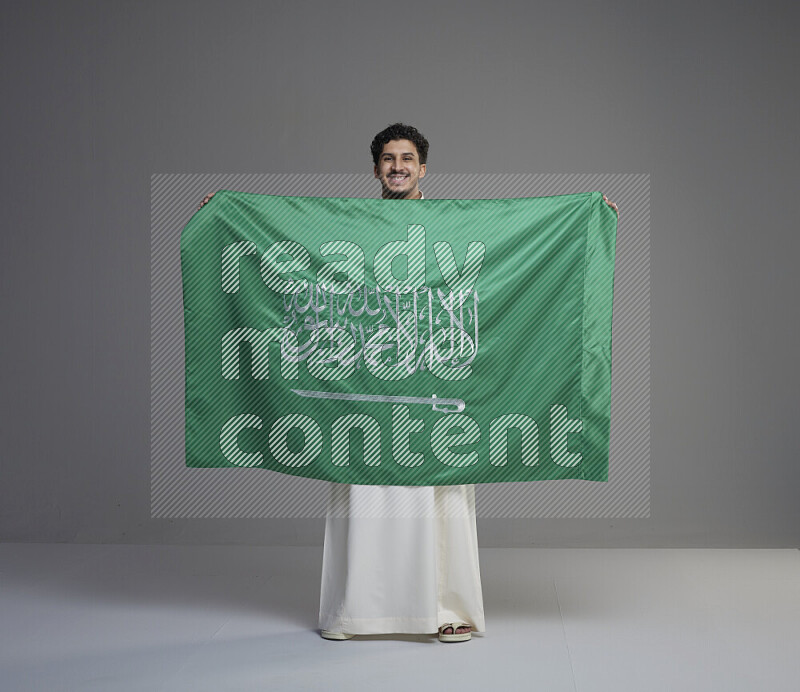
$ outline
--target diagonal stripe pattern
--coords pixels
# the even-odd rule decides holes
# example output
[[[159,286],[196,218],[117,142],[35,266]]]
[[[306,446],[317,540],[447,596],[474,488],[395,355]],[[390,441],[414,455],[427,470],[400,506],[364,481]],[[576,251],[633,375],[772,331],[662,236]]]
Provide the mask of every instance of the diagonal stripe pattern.
[[[328,484],[316,481],[238,469],[188,469],[183,465],[183,343],[178,245],[179,232],[206,191],[222,188],[281,195],[375,197],[373,177],[357,175],[153,175],[151,181],[151,512],[158,517],[323,517]],[[487,517],[572,517],[649,516],[649,175],[470,175],[430,175],[426,177],[426,198],[491,198],[556,195],[600,189],[619,204],[622,213],[617,250],[617,278],[615,284],[611,465],[612,473],[609,484],[588,484],[572,481],[488,485],[480,488],[478,514]],[[235,290],[235,278],[226,274],[223,290]]]

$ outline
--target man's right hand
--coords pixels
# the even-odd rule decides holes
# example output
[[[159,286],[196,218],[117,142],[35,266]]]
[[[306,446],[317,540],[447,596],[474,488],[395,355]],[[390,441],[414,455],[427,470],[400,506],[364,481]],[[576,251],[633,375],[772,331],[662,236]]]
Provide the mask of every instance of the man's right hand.
[[[206,195],[198,207],[198,210],[201,209],[204,205],[208,203],[215,193],[213,192]]]

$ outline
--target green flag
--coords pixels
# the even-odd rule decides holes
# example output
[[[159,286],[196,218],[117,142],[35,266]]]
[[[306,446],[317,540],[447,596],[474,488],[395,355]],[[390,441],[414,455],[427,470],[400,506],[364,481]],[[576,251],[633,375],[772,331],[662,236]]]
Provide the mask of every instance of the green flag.
[[[181,235],[186,377],[186,465],[192,467],[255,467],[293,475],[353,484],[421,486],[568,479],[608,481],[612,305],[617,218],[598,192],[537,198],[466,200],[444,199],[399,200],[273,196],[222,190],[189,221]]]

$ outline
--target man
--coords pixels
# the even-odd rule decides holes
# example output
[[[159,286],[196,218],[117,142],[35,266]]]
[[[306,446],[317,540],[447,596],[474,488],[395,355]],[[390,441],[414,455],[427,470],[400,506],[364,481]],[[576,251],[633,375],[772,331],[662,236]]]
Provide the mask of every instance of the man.
[[[367,486],[330,483],[320,598],[320,631],[325,639],[350,639],[354,634],[431,633],[438,630],[441,641],[465,641],[471,638],[471,631],[485,631],[480,577],[475,512],[474,485],[434,487],[396,486]],[[383,199],[406,200],[425,199],[418,182],[425,176],[429,142],[417,129],[398,122],[377,134],[371,145],[375,179],[380,181]],[[378,516],[370,516],[367,508],[378,511]]]
[[[327,509],[320,598],[319,625],[323,639],[346,640],[358,634],[409,633],[431,633],[438,630],[441,642],[468,641],[472,631],[485,632],[476,525],[474,485],[446,486],[377,486],[330,483]],[[398,122],[377,134],[371,145],[375,179],[380,181],[383,199],[404,200],[425,199],[418,182],[425,177],[429,141],[415,128]],[[200,208],[212,198],[213,192],[205,197]],[[371,516],[368,509],[379,510],[378,516]],[[603,198],[617,212],[617,206]]]

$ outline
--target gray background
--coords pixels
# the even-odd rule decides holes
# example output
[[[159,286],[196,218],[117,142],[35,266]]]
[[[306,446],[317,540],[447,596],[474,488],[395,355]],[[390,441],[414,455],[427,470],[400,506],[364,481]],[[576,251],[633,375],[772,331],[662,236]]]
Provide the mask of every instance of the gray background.
[[[797,224],[793,214],[797,183],[796,11],[787,3],[458,3],[315,2],[5,3],[0,17],[2,73],[2,308],[4,332],[0,541],[322,544],[323,524],[320,519],[150,519],[149,408],[149,203],[151,174],[180,172],[361,173],[370,167],[368,141],[386,124],[400,119],[417,125],[431,141],[430,170],[447,173],[649,172],[656,200],[652,216],[652,437],[651,518],[641,519],[479,519],[480,546],[797,546],[800,533],[798,447],[794,424],[796,376]]]

